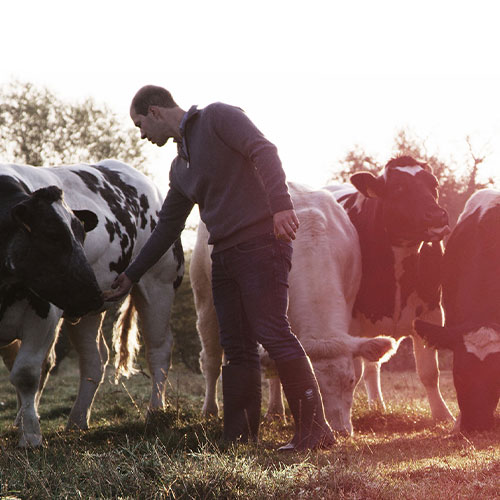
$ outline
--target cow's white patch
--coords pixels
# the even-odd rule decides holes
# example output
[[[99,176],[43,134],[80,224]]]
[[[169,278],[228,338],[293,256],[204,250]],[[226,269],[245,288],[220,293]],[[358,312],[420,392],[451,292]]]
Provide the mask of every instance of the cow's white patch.
[[[479,218],[482,218],[485,213],[490,209],[500,204],[500,193],[498,190],[490,189],[483,189],[478,191],[473,195],[468,200],[463,211],[458,219],[457,224],[477,210],[480,210]]]
[[[418,173],[424,169],[420,166],[401,166],[397,167],[394,167],[393,170],[397,170],[408,173],[414,176],[418,174]]]
[[[466,350],[476,356],[482,361],[490,354],[496,353],[500,353],[500,333],[492,328],[482,327],[465,335],[464,336],[464,342]]]

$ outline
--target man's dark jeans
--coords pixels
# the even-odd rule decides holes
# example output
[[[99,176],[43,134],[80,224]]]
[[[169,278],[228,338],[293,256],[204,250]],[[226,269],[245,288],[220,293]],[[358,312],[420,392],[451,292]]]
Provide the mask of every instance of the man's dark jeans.
[[[287,316],[288,296],[288,274],[291,268],[292,244],[278,240],[272,233],[253,238],[228,249],[212,254],[212,278],[213,298],[220,329],[220,341],[229,364],[244,364],[248,366],[259,366],[258,343],[262,344],[273,360],[289,360],[306,356],[299,341],[291,331]]]

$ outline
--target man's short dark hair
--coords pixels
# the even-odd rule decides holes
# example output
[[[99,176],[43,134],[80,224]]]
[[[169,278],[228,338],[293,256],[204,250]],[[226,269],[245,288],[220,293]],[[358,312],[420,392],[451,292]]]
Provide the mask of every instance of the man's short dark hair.
[[[146,85],[137,92],[132,100],[131,107],[138,114],[146,116],[148,114],[149,106],[153,105],[168,108],[178,107],[169,91],[162,87],[151,85]]]

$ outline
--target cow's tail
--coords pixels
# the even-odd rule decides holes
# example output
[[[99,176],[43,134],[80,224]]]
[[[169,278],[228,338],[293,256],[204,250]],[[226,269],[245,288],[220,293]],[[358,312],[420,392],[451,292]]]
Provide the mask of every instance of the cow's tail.
[[[136,318],[136,311],[132,297],[130,294],[120,307],[117,320],[114,325],[113,332],[113,346],[115,353],[115,384],[119,379],[121,375],[127,377],[139,371],[134,368],[134,362],[139,348],[137,323]]]

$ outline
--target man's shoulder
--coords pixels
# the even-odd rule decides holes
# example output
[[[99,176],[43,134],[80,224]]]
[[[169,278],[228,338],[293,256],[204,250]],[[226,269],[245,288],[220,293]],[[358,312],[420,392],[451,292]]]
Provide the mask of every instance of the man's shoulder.
[[[215,102],[210,104],[203,108],[203,114],[208,117],[212,116],[216,116],[220,114],[233,113],[237,112],[238,113],[244,112],[242,109],[236,106],[228,104],[221,102]]]

